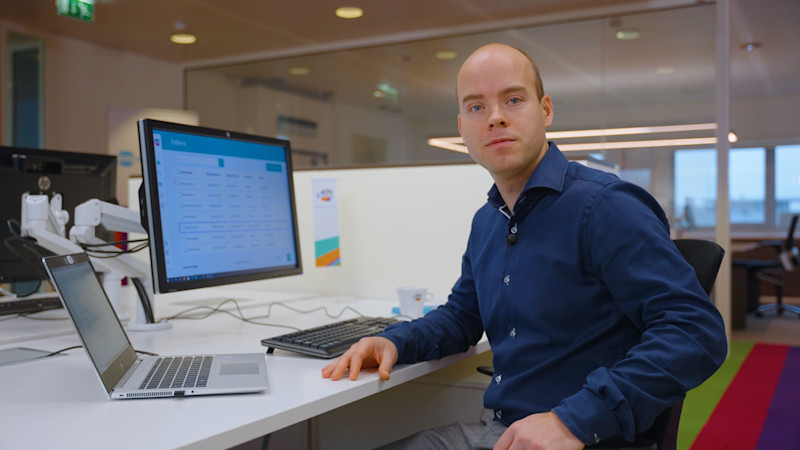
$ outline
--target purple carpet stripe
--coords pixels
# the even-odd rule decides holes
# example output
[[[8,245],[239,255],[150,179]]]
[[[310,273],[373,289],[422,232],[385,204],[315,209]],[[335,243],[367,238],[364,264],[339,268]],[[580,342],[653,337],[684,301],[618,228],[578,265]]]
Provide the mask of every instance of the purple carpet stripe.
[[[800,449],[800,347],[791,347],[788,353],[769,408],[765,422],[758,441],[757,450],[786,449]]]

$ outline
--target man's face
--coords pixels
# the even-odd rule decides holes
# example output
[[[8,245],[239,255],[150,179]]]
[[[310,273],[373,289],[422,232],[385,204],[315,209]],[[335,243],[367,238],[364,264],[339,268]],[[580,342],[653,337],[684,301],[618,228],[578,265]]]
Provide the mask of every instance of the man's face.
[[[459,73],[457,87],[459,106],[458,124],[460,133],[472,159],[488,170],[496,182],[517,181],[526,182],[548,148],[544,131],[552,122],[553,110],[550,98],[545,95],[540,102],[537,97],[534,72],[527,58],[515,49],[499,45],[490,45],[479,50],[467,59]]]

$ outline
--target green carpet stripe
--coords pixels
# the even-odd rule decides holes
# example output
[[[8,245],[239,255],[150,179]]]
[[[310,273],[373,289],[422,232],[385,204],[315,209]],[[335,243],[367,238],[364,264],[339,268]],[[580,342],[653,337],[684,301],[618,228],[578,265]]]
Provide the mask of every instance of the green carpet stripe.
[[[689,449],[708,419],[745,359],[754,346],[754,342],[732,341],[728,357],[718,371],[705,382],[696,388],[688,392],[683,407],[679,425],[677,449],[682,450]]]

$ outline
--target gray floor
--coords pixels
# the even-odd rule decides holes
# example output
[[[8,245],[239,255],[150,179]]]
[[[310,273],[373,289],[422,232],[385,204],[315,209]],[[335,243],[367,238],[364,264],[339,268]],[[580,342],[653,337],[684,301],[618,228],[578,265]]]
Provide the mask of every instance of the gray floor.
[[[783,344],[796,346],[800,346],[800,319],[797,314],[786,311],[780,316],[776,315],[775,311],[764,312],[761,318],[749,314],[746,319],[746,328],[743,330],[732,330],[732,339]],[[785,299],[785,303],[792,304],[800,307],[800,297],[790,297]],[[762,295],[761,302],[763,304],[774,302],[774,298]]]

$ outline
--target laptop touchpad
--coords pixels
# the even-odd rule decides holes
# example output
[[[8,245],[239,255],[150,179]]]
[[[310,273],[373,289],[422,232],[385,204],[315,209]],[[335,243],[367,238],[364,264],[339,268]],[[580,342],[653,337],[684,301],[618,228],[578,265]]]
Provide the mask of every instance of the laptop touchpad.
[[[220,375],[244,375],[259,374],[259,363],[223,363],[220,367]]]

